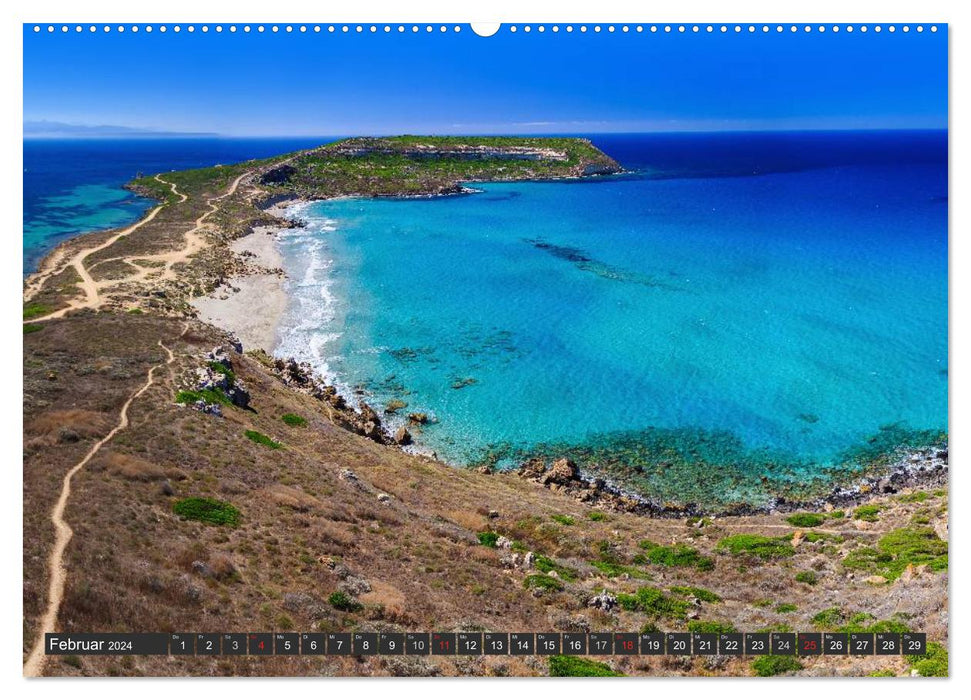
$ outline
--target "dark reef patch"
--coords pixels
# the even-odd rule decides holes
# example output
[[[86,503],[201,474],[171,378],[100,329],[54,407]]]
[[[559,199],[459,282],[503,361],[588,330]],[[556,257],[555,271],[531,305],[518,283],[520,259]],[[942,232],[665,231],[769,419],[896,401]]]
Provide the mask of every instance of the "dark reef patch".
[[[419,360],[422,356],[427,357],[434,354],[435,349],[431,347],[421,347],[415,348],[407,347],[403,347],[387,351],[392,357],[400,362],[405,363],[413,362]]]
[[[908,455],[926,451],[927,460],[941,462],[947,467],[947,434],[939,430],[916,430],[898,423],[886,426],[837,456],[832,465],[821,465],[783,452],[749,448],[732,432],[691,428],[655,428],[597,434],[580,443],[543,443],[526,447],[495,443],[483,449],[473,461],[473,466],[495,468],[524,464],[532,460],[550,461],[565,458],[576,464],[589,479],[607,481],[620,491],[664,508],[680,508],[701,512],[761,510],[830,498],[851,500],[853,485],[870,478],[875,484],[892,472],[908,471]],[[939,479],[940,473],[936,467],[927,473]]]
[[[594,274],[602,278],[622,282],[627,282],[649,287],[677,291],[684,291],[680,287],[661,281],[649,276],[619,268],[597,260],[581,249],[570,246],[564,246],[550,243],[541,239],[522,239],[527,243],[538,249],[547,253],[556,258],[572,263],[577,269]]]

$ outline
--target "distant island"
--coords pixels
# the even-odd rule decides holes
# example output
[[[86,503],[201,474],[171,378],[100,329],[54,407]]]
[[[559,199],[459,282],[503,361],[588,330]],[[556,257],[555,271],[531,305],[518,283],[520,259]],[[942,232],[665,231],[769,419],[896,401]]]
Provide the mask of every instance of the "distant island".
[[[574,178],[620,173],[622,167],[584,138],[517,137],[397,136],[393,137],[359,137],[344,139],[309,151],[243,164],[249,167],[261,167],[257,182],[274,195],[284,194],[304,199],[324,199],[342,196],[382,197],[387,196],[427,196],[461,193],[462,183],[482,181],[513,181]],[[146,177],[134,181],[129,187],[140,193],[163,199],[168,195],[155,179]]]

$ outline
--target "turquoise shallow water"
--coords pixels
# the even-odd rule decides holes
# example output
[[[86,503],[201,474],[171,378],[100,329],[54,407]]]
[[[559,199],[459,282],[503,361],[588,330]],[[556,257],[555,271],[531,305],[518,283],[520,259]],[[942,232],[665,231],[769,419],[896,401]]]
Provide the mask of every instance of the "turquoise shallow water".
[[[506,461],[541,449],[539,443],[558,443],[551,453],[575,447],[580,459],[642,461],[650,467],[638,486],[671,495],[692,476],[670,471],[727,469],[746,464],[733,485],[781,465],[807,477],[827,466],[844,464],[861,446],[893,447],[917,430],[947,431],[947,162],[876,163],[861,157],[859,161],[751,176],[627,177],[584,182],[484,184],[478,194],[437,199],[328,201],[294,208],[308,227],[287,232],[281,242],[293,297],[276,353],[307,360],[350,393],[356,389],[377,406],[396,398],[439,419],[417,438],[423,447],[456,464],[474,463],[489,453]]]
[[[24,173],[23,178],[23,263],[24,275],[34,271],[41,258],[63,240],[82,233],[124,226],[135,222],[155,204],[152,200],[137,196],[122,187],[140,174],[209,166],[278,154],[319,144],[327,139],[136,138],[128,139],[106,139],[24,139],[23,144]]]

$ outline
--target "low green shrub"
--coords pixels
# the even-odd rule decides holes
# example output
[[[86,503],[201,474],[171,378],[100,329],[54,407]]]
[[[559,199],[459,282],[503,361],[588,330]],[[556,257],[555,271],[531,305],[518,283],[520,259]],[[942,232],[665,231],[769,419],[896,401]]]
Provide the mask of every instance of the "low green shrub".
[[[924,526],[913,526],[890,531],[882,536],[875,547],[863,547],[853,550],[841,561],[845,568],[864,571],[883,576],[891,581],[899,577],[909,565],[926,565],[932,571],[944,571],[948,569],[948,543],[938,538],[933,528]]]
[[[853,512],[853,516],[855,519],[870,522],[876,522],[878,519],[878,515],[882,508],[881,506],[872,504],[857,507]]]
[[[751,534],[738,534],[723,538],[718,544],[718,550],[726,551],[735,556],[747,555],[765,559],[778,559],[790,557],[796,553],[788,537],[773,537]]]
[[[692,596],[703,602],[714,603],[721,602],[721,597],[715,593],[709,590],[703,588],[690,586],[673,586],[669,589],[674,593],[685,596]]]
[[[224,364],[219,362],[212,361],[207,364],[213,372],[223,374],[226,379],[227,386],[232,387],[235,383],[235,373]]]
[[[703,571],[708,571],[714,569],[714,562],[711,558],[702,556],[699,550],[684,544],[679,544],[666,546],[657,544],[649,540],[642,540],[638,546],[646,551],[647,560],[654,564],[669,567],[693,567]]]
[[[815,513],[796,513],[786,518],[787,522],[794,527],[807,528],[817,527],[823,524],[826,518],[823,515]]]
[[[798,605],[791,603],[781,603],[775,606],[775,612],[781,614],[787,614],[798,610]]]
[[[281,420],[287,425],[293,427],[302,427],[307,425],[306,419],[296,414],[290,413],[281,415]]]
[[[27,323],[23,325],[23,334],[28,334],[37,332],[42,330],[45,326],[41,324]]]
[[[818,583],[818,575],[813,571],[802,571],[796,574],[795,579],[798,582],[813,586]]]
[[[885,620],[879,620],[870,613],[860,612],[851,615],[836,606],[822,610],[811,618],[811,622],[818,628],[824,631],[846,633],[876,633],[881,632],[902,633],[910,631],[909,626],[898,617]]]
[[[549,658],[549,676],[554,677],[615,677],[625,675],[613,670],[605,663],[580,657],[556,655]]]
[[[184,518],[219,525],[229,525],[234,527],[239,524],[240,511],[229,503],[206,497],[190,497],[176,501],[172,510],[178,515]]]
[[[752,662],[751,668],[757,676],[764,677],[768,677],[795,672],[803,668],[802,664],[795,656],[769,655],[759,657]]]
[[[557,563],[552,559],[543,555],[536,555],[534,562],[534,568],[543,573],[555,572],[562,580],[569,582],[575,581],[578,577],[579,573],[576,569]]]
[[[494,548],[497,546],[497,541],[499,537],[499,534],[491,531],[477,533],[477,539],[481,545]]]
[[[897,501],[904,503],[917,503],[926,501],[931,497],[930,494],[925,491],[915,491],[908,494],[904,494],[897,497]]]
[[[221,389],[204,389],[202,390],[182,390],[177,392],[175,399],[175,403],[188,405],[200,400],[208,404],[217,404],[225,406],[231,406],[232,402]]]
[[[660,589],[652,587],[642,587],[633,594],[622,593],[617,595],[618,604],[627,611],[638,611],[655,618],[682,620],[686,618],[689,606],[686,601],[667,595]]]
[[[820,611],[811,618],[811,622],[818,628],[828,631],[835,631],[838,626],[844,622],[845,618],[845,614],[839,607],[832,607]]]
[[[523,587],[530,590],[537,589],[555,592],[562,591],[564,587],[561,581],[553,577],[546,574],[534,574],[524,577]]]
[[[328,601],[334,608],[346,612],[357,612],[363,609],[363,605],[351,596],[341,591],[336,591],[329,596]]]
[[[947,677],[949,672],[948,663],[949,661],[947,648],[936,642],[929,642],[927,645],[927,654],[918,656],[909,655],[905,658],[912,664],[912,668],[921,676],[926,677]]]
[[[549,517],[554,521],[565,526],[571,526],[575,525],[575,519],[569,516],[560,514],[554,514]]]
[[[27,304],[23,308],[23,320],[27,320],[52,313],[54,309],[49,305],[35,302]]]
[[[645,580],[650,580],[652,577],[649,573],[634,566],[626,565],[604,560],[596,560],[589,563],[596,568],[609,578],[616,578],[625,574],[631,578]]]
[[[268,436],[254,430],[246,430],[244,433],[247,438],[254,442],[268,447],[272,449],[278,449],[283,445],[273,440]]]
[[[608,520],[607,514],[600,511],[590,511],[587,517],[592,521],[598,522],[602,522]]]

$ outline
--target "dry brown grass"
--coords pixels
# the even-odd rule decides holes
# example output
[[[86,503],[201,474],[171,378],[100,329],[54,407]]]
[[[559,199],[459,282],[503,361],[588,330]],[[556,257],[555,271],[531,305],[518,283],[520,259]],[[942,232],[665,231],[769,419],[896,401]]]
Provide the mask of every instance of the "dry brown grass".
[[[43,440],[50,444],[104,436],[110,428],[111,418],[105,413],[83,409],[65,409],[46,411],[25,422],[25,434],[33,438]]]
[[[168,479],[181,480],[188,478],[188,474],[183,470],[176,467],[158,465],[131,455],[115,452],[102,453],[92,466],[92,472],[100,468],[105,469],[110,473],[131,481],[159,481]]]
[[[448,510],[443,515],[452,522],[461,527],[473,532],[478,532],[487,530],[489,526],[488,518],[481,515],[481,514],[464,510]]]
[[[298,512],[306,512],[321,508],[322,504],[319,500],[299,489],[279,484],[275,484],[263,490],[265,497],[280,506],[291,509]]]
[[[792,534],[781,515],[720,519],[700,530],[680,520],[656,520],[612,512],[606,522],[589,521],[585,505],[512,475],[481,475],[410,456],[331,427],[320,402],[282,387],[255,359],[233,354],[234,371],[252,390],[253,411],[227,409],[223,420],[173,406],[174,378],[165,376],[130,408],[131,426],[108,445],[96,468],[78,474],[66,518],[76,533],[66,554],[70,581],[61,618],[64,629],[171,631],[271,630],[288,621],[298,630],[443,630],[477,628],[496,630],[637,630],[651,619],[641,612],[597,612],[585,604],[596,591],[633,592],[640,586],[696,585],[718,592],[724,601],[699,606],[701,619],[729,621],[744,631],[780,623],[803,629],[818,608],[840,606],[885,618],[895,610],[914,615],[909,624],[945,639],[946,575],[922,575],[907,587],[881,588],[846,579],[837,555],[821,544],[801,543],[791,560],[763,564],[742,562],[716,552],[718,538],[730,533]],[[102,313],[66,320],[24,339],[30,346],[24,377],[31,399],[25,402],[25,434],[32,438],[52,435],[52,406],[71,406],[80,425],[101,426],[93,417],[110,417],[159,356],[154,343],[161,338],[176,351],[175,377],[200,365],[203,351],[221,342],[219,332],[194,323],[192,343],[176,340],[178,325],[146,315],[120,319]],[[128,668],[109,658],[84,657],[83,673],[186,675],[339,674],[542,675],[545,662],[500,657],[466,664],[463,660],[432,658],[411,665],[368,659],[136,658]],[[64,472],[88,446],[46,442],[24,461],[25,640],[32,640],[43,589],[49,530],[46,514]],[[631,561],[641,539],[688,543],[716,561],[714,572],[643,566],[653,581],[605,577],[589,565],[599,541],[610,540],[622,561]],[[579,572],[560,594],[533,594],[522,587],[526,572],[501,560],[510,553],[479,545],[475,533],[490,528]],[[192,495],[229,501],[242,512],[238,528],[180,520],[172,511],[173,501]],[[311,426],[279,450],[266,450],[243,437],[244,428],[272,434],[284,412],[307,416]],[[871,542],[884,528],[902,525],[917,508],[943,508],[937,496],[919,505],[888,501],[875,531],[853,532],[846,546]],[[337,611],[325,601],[349,576],[366,579],[372,590],[358,596],[365,608],[356,614]],[[681,674],[688,668],[608,659],[633,673]],[[808,660],[808,669],[841,662],[840,673],[859,674],[867,669],[859,660]],[[796,571],[819,570],[822,582],[815,590],[791,584]],[[186,478],[170,478],[175,496],[165,495],[156,478],[177,469]],[[747,663],[731,661],[711,673],[748,674]],[[73,377],[69,368],[98,362],[108,369]],[[571,515],[576,524],[566,527],[549,519],[551,513]],[[783,615],[773,611],[777,603],[798,603],[798,611]],[[51,663],[48,674],[76,674],[78,669]],[[362,487],[337,477],[342,468],[354,471]],[[50,338],[84,359],[59,355]],[[66,380],[54,382],[45,377],[52,365]],[[682,628],[683,622],[661,621],[663,628]],[[388,503],[377,500],[381,491],[394,495]]]

